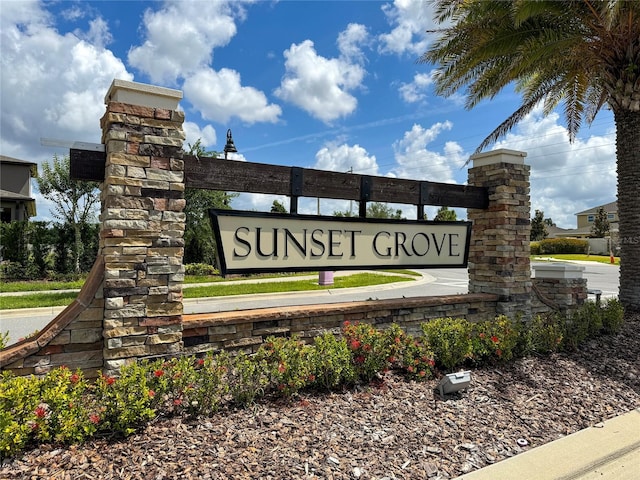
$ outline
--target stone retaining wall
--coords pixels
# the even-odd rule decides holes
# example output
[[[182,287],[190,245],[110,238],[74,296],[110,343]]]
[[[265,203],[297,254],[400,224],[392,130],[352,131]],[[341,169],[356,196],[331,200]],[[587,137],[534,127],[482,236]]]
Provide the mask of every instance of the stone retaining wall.
[[[211,313],[183,315],[183,331],[184,353],[192,354],[221,349],[255,351],[267,336],[288,336],[295,335],[308,343],[315,337],[328,331],[339,333],[341,327],[345,321],[368,323],[382,329],[396,323],[409,333],[416,335],[421,333],[420,324],[434,318],[447,317],[464,317],[471,321],[477,321],[493,318],[498,297],[490,294],[470,294],[466,295],[423,297],[418,298],[366,301],[306,306],[296,306],[260,309],[249,311]]]

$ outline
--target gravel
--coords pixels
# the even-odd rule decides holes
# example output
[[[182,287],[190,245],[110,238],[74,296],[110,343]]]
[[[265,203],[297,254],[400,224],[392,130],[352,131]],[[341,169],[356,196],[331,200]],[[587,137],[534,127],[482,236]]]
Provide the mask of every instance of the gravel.
[[[590,341],[578,352],[540,357],[530,357],[496,367],[472,370],[472,388],[443,400],[434,394],[435,380],[423,383],[408,382],[390,372],[374,385],[326,395],[305,394],[288,401],[265,401],[243,410],[225,410],[211,417],[193,421],[177,418],[156,420],[140,432],[125,439],[98,439],[76,446],[44,445],[4,462],[0,469],[1,479],[333,479],[449,479],[507,458],[640,407],[640,315],[628,316],[621,333]]]

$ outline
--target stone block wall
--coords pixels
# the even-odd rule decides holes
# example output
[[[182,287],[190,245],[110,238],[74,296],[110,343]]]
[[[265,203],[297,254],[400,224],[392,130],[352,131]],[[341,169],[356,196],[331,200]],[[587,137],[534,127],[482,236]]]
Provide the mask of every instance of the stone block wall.
[[[0,351],[0,368],[18,375],[44,375],[52,369],[64,366],[74,370],[80,367],[88,378],[96,377],[103,366],[103,344],[102,329],[104,305],[102,286],[103,286],[104,268],[102,257],[98,257],[78,297],[42,330],[32,337],[22,340]]]
[[[473,223],[468,265],[469,275],[469,293],[489,293],[498,295],[497,315],[504,314],[513,318],[518,315],[527,320],[531,315],[530,227],[529,166],[524,164],[525,153],[508,150],[498,150],[472,156],[473,166],[468,173],[468,184],[488,188],[489,198],[488,210],[468,209],[468,219]]]
[[[532,304],[532,314],[536,315],[551,312],[558,312],[564,314],[570,314],[584,304],[588,297],[587,280],[582,277],[584,267],[579,265],[564,263],[551,263],[534,266],[535,276],[533,280],[533,286],[534,294]]]
[[[488,294],[469,294],[463,295],[368,301],[319,305],[270,308],[249,311],[227,312],[184,315],[183,332],[184,347],[183,354],[193,354],[224,349],[229,351],[240,350],[255,352],[268,336],[297,336],[309,344],[313,338],[327,332],[339,333],[341,327],[345,321],[369,323],[383,329],[395,322],[409,333],[415,335],[421,334],[420,325],[431,319],[442,317],[462,317],[474,322],[494,318],[498,296]]]
[[[105,180],[102,189],[101,235],[100,245],[105,264],[104,283],[104,370],[113,374],[124,364],[141,358],[177,354],[182,350],[182,295],[185,216],[184,179],[182,154],[184,113],[177,110],[177,101],[181,96],[181,92],[153,87],[150,96],[141,85],[128,82],[115,82],[107,96],[107,108],[101,123],[106,151]],[[157,108],[159,97],[169,101],[169,108]],[[122,95],[136,104],[118,102]]]

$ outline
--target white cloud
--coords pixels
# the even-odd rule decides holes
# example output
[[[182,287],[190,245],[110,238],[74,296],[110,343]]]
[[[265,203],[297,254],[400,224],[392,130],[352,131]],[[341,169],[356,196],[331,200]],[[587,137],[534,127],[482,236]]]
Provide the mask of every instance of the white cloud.
[[[211,150],[215,150],[217,139],[216,131],[211,125],[207,125],[203,128],[200,128],[196,123],[188,121],[183,122],[183,128],[186,138],[184,144],[184,148],[187,149],[189,145],[194,145],[199,139],[203,148],[208,151]]]
[[[453,170],[461,167],[467,159],[461,146],[454,142],[446,142],[442,153],[428,149],[428,145],[436,139],[443,130],[451,130],[453,124],[447,121],[442,123],[436,123],[427,129],[415,123],[410,131],[406,131],[402,139],[397,141],[393,145],[397,167],[391,170],[392,175],[402,178],[408,178],[451,183],[455,183]]]
[[[233,70],[224,68],[219,71],[215,71],[211,69],[203,69],[186,79],[183,86],[185,96],[201,114],[203,118],[221,123],[227,123],[231,117],[236,117],[249,124],[260,122],[276,122],[283,111],[278,105],[269,103],[264,93],[252,87],[242,86],[240,74]]]
[[[316,153],[316,161],[313,168],[337,172],[345,172],[352,171],[356,173],[365,172],[369,175],[378,175],[378,167],[375,155],[369,155],[367,151],[359,145],[350,146],[346,144],[337,145],[331,143],[327,144]]]
[[[154,83],[167,82],[173,84],[178,77],[184,77],[211,64],[214,48],[227,45],[237,31],[235,21],[244,17],[242,2],[210,1],[212,2],[174,0],[165,2],[160,10],[154,11],[149,9],[145,12],[143,20],[146,38],[143,44],[129,50],[128,60],[130,64],[148,75]]]
[[[98,48],[103,48],[112,42],[113,38],[109,30],[108,23],[99,17],[89,21],[90,27],[89,31],[85,34],[81,32],[77,32],[78,36]]]
[[[2,7],[3,11],[1,29],[1,122],[0,134],[3,154],[31,160],[40,160],[42,156],[49,157],[40,147],[40,137],[87,141],[100,141],[101,130],[99,121],[104,113],[104,97],[113,79],[133,80],[123,64],[111,51],[87,42],[70,33],[61,36],[49,23],[49,16],[34,3],[18,2],[5,2]],[[102,39],[108,37],[108,31],[101,27]]]
[[[576,228],[576,213],[585,209],[608,203],[616,199],[617,185],[615,146],[614,133],[601,136],[590,136],[586,140],[576,139],[573,144],[569,143],[568,136],[564,127],[558,123],[559,115],[555,112],[544,118],[541,105],[525,118],[504,140],[497,143],[494,148],[506,148],[527,152],[525,162],[531,166],[531,208],[532,214],[536,209],[544,211],[545,217],[550,218],[561,228]]]
[[[350,114],[357,108],[357,99],[348,92],[360,86],[366,72],[360,65],[347,58],[336,58],[328,59],[317,54],[312,40],[306,40],[299,44],[294,44],[284,52],[286,72],[279,87],[275,92],[278,97],[299,107],[314,117],[326,123]]]
[[[428,44],[428,37],[427,30],[432,30],[437,27],[433,20],[433,3],[422,0],[394,0],[393,4],[385,4],[382,8],[389,23],[393,28],[390,33],[381,34],[378,38],[380,42],[379,52],[390,54],[401,54],[408,53],[414,55],[420,55],[426,51]]]
[[[337,39],[338,48],[342,57],[360,63],[364,62],[365,58],[360,45],[367,45],[370,41],[369,33],[364,25],[352,23],[348,25],[347,29],[339,33],[338,40]]]
[[[412,82],[408,83],[402,83],[398,89],[401,97],[406,103],[414,103],[423,100],[426,96],[426,91],[433,83],[434,71],[427,73],[420,73],[415,75]]]

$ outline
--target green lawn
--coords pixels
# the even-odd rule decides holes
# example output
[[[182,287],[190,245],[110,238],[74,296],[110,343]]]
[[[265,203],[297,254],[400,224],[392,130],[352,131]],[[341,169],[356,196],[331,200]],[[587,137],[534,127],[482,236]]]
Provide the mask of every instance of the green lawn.
[[[590,261],[602,263],[611,264],[610,260],[610,256],[595,255],[577,254],[547,254],[543,255],[536,255],[531,257],[532,260],[537,261],[542,261],[552,258],[550,259],[561,261],[565,260],[584,261]],[[620,261],[619,257],[614,257],[614,261],[616,265],[619,265]]]
[[[217,285],[190,287],[183,290],[185,298],[199,298],[213,296],[223,296],[264,293],[274,293],[294,291],[333,289],[376,285],[396,282],[413,281],[410,277],[398,275],[386,275],[367,272],[338,277],[334,277],[334,286],[318,286],[317,279],[309,280],[297,280],[248,284],[240,283],[229,285]],[[37,293],[20,296],[12,296],[0,297],[0,310],[9,309],[47,307],[68,305],[77,297],[77,293]]]
[[[77,289],[81,288],[84,283],[84,278],[79,280],[66,282],[60,281],[29,281],[1,282],[0,285],[0,293],[11,292],[51,291],[60,290]]]

